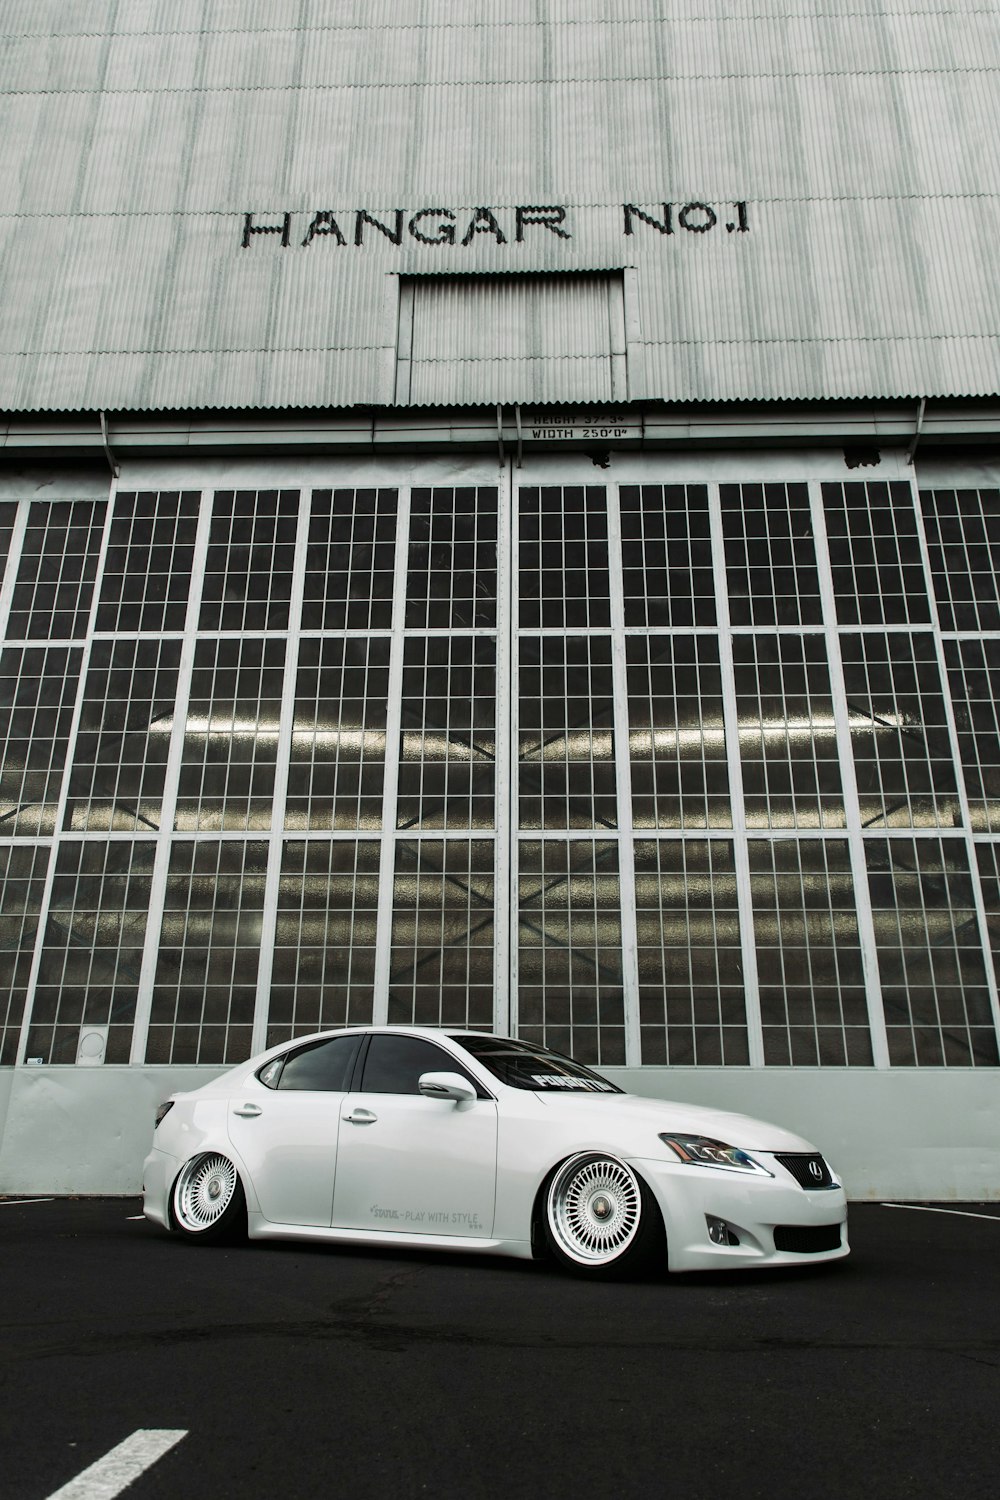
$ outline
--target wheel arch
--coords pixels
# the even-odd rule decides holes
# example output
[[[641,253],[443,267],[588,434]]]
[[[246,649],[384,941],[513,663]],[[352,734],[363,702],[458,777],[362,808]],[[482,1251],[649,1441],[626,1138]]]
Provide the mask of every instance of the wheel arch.
[[[643,1189],[646,1200],[654,1205],[659,1219],[665,1259],[669,1242],[667,1229],[668,1217],[658,1195],[648,1177],[638,1164],[615,1150],[604,1146],[592,1146],[567,1152],[551,1163],[538,1181],[533,1198],[529,1228],[529,1234],[533,1260],[550,1259],[550,1253],[545,1240],[544,1225],[544,1208],[546,1195],[553,1178],[567,1163],[578,1157],[582,1158],[597,1153],[608,1156],[628,1167],[635,1175]]]

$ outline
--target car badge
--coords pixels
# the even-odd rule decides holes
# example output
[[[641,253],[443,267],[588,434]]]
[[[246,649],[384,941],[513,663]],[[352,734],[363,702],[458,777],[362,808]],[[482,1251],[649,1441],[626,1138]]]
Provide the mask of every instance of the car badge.
[[[809,1164],[809,1171],[811,1176],[818,1181],[823,1180],[823,1171],[822,1164],[817,1160],[812,1160]]]

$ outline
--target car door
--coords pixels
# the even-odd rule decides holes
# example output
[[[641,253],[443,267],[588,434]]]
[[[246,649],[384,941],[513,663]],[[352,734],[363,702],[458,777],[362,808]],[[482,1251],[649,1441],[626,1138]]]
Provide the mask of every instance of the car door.
[[[259,1071],[260,1086],[228,1100],[228,1135],[246,1166],[264,1218],[273,1223],[328,1227],[331,1220],[341,1115],[361,1039],[359,1035],[333,1037],[288,1051]]]
[[[479,1238],[492,1234],[496,1185],[497,1105],[490,1096],[460,1103],[429,1098],[419,1094],[418,1079],[423,1073],[446,1071],[469,1077],[481,1095],[486,1092],[449,1053],[423,1038],[385,1033],[371,1037],[360,1088],[345,1098],[339,1140],[333,1219],[334,1227],[428,1233]]]

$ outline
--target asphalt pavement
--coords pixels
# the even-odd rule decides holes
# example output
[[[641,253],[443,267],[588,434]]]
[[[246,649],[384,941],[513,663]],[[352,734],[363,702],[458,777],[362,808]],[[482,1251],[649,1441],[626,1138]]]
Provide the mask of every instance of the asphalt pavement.
[[[190,1246],[144,1223],[136,1200],[0,1201],[0,1492],[5,1500],[44,1500],[138,1431],[168,1431],[171,1445],[126,1491],[131,1500],[254,1500],[258,1497],[382,1500],[386,1497],[564,1497],[708,1500],[712,1497],[995,1497],[1000,1489],[1000,1204],[947,1205],[949,1213],[855,1204],[851,1212],[852,1257],[834,1266],[729,1276],[701,1275],[590,1286],[540,1264],[479,1257],[268,1244],[228,1248]]]

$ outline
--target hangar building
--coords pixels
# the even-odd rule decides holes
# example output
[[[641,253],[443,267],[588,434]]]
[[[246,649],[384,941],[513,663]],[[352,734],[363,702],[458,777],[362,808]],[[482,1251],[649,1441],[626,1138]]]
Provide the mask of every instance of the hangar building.
[[[975,0],[465,0],[6,0],[2,20],[0,464],[0,1191],[134,1191],[156,1102],[275,1040],[369,1019],[507,1030],[573,1053],[641,1092],[727,1104],[796,1127],[826,1148],[855,1196],[1000,1196],[997,952],[1000,947],[1000,164],[1000,14]]]

